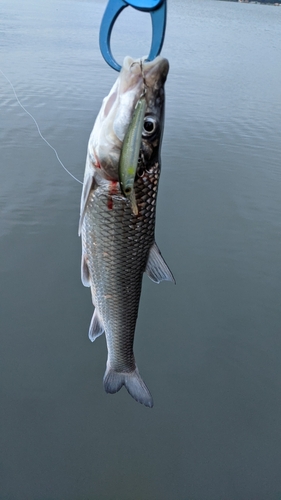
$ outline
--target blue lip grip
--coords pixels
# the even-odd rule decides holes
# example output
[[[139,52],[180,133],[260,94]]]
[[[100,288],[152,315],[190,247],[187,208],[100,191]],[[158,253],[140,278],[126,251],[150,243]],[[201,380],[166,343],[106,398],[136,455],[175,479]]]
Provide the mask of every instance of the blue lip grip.
[[[111,52],[110,43],[111,34],[115,21],[124,8],[130,6],[144,12],[149,12],[151,16],[152,26],[152,41],[149,55],[147,59],[149,61],[153,60],[161,51],[164,40],[166,25],[166,0],[109,0],[101,23],[99,40],[100,48],[103,57],[110,66],[117,71],[121,71],[121,67],[115,60]]]

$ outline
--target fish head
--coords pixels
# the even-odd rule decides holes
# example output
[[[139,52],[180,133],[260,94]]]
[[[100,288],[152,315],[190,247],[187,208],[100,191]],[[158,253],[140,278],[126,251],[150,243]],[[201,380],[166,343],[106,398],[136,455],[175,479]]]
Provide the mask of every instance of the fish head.
[[[90,137],[88,149],[91,162],[94,169],[99,169],[99,175],[109,180],[118,180],[118,168],[123,141],[127,130],[131,122],[135,107],[145,88],[146,110],[143,129],[141,150],[146,161],[155,157],[158,153],[161,142],[164,119],[164,85],[169,69],[168,60],[159,56],[150,62],[135,60],[128,56],[124,60],[121,71],[109,94],[105,97]]]
[[[167,59],[158,56],[155,60],[144,64],[143,71],[145,80],[146,90],[145,98],[146,100],[146,110],[143,127],[141,147],[141,152],[142,162],[145,164],[147,169],[149,169],[149,164],[160,163],[160,155],[161,145],[164,127],[165,97],[164,85],[169,71],[169,64]]]

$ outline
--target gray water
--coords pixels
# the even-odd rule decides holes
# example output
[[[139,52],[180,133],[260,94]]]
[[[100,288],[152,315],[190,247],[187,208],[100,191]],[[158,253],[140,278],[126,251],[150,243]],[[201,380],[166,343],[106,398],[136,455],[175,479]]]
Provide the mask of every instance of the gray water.
[[[77,232],[81,186],[64,172],[51,149],[41,140],[33,122],[19,106],[7,81],[0,73],[1,140],[0,187],[1,224],[0,229],[1,316],[0,405],[0,500],[281,500],[281,216],[281,137],[281,7],[202,0],[170,0],[165,44],[162,52],[170,61],[171,68],[166,87],[166,122],[162,153],[163,162],[157,210],[157,242],[176,277],[177,285],[166,283],[156,286],[145,277],[134,346],[139,368],[154,397],[155,407],[151,410],[136,403],[124,389],[114,396],[106,395],[101,384],[107,356],[104,336],[92,344],[86,336],[92,313],[90,293],[80,282],[80,243]],[[0,68],[12,82],[23,105],[34,115],[45,137],[55,148],[69,171],[82,180],[88,138],[103,97],[107,94],[117,74],[104,63],[98,48],[99,27],[106,0],[2,0],[0,10]],[[136,58],[149,52],[151,33],[149,15],[126,9],[118,20],[112,38],[113,52],[119,63],[128,52]]]

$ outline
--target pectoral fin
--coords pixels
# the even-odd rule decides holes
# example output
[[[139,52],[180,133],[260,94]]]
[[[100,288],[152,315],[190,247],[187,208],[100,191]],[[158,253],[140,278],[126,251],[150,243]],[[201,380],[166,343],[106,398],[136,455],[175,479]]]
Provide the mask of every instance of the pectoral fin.
[[[97,308],[96,308],[92,317],[92,319],[90,325],[88,334],[89,338],[92,342],[104,332],[104,327],[101,319],[98,313],[98,312]]]
[[[80,216],[78,234],[80,236],[84,217],[87,203],[90,192],[93,186],[94,179],[93,175],[89,174],[85,177],[82,190],[81,202],[80,209]]]
[[[155,241],[150,249],[147,263],[145,271],[153,282],[159,283],[164,280],[170,281],[175,283],[174,277],[168,266],[163,258],[159,249]]]

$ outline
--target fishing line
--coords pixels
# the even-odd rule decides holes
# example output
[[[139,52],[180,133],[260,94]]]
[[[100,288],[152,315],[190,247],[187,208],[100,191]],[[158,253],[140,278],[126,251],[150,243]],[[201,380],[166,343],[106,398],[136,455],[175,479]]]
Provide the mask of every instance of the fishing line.
[[[82,184],[84,183],[80,181],[80,180],[75,177],[65,166],[61,160],[56,150],[45,138],[42,134],[38,124],[36,120],[32,114],[28,111],[20,101],[18,97],[14,87],[12,83],[0,68],[0,71],[11,87],[18,103],[25,113],[29,115],[35,124],[39,134],[42,139],[54,152],[58,161],[66,172],[75,180],[79,183]]]

